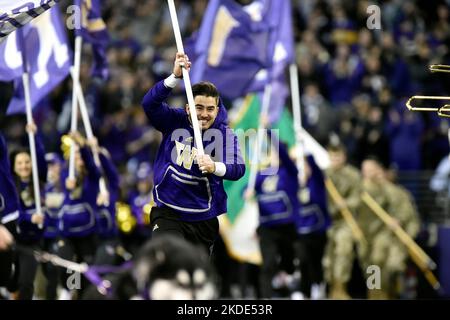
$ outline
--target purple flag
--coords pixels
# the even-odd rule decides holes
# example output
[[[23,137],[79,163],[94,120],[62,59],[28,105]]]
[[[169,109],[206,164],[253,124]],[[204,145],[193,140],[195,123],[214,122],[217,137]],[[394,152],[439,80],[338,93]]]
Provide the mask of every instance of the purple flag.
[[[56,4],[59,0],[16,0],[12,1],[0,1],[0,42],[4,40],[10,33],[26,24]]]
[[[250,92],[257,92],[262,91],[267,83],[271,82],[278,95],[280,89],[285,92],[281,107],[285,102],[285,96],[288,91],[285,84],[284,77],[285,66],[294,60],[294,51],[290,0],[255,0],[249,5],[243,6],[232,0],[211,0],[205,13],[200,29],[188,45],[186,50],[193,61],[192,78],[193,83],[203,80],[207,80],[215,83],[223,96],[232,99],[243,96]]]
[[[0,44],[0,80],[5,81],[15,80],[15,88],[13,97],[10,102],[7,113],[9,114],[25,112],[25,106],[24,91],[21,77],[24,70],[23,58],[21,52],[23,47],[26,54],[26,60],[30,77],[30,91],[32,107],[36,106],[40,101],[44,97],[69,74],[69,70],[71,63],[71,53],[67,41],[67,37],[59,9],[60,8],[56,7],[47,11],[16,32],[11,33],[6,40]],[[19,30],[23,35],[23,41],[20,41]]]
[[[101,16],[101,11],[100,0],[75,0],[75,5],[81,8],[81,19],[80,28],[76,28],[75,32],[77,36],[81,36],[85,41],[91,43],[93,51],[93,58],[94,58],[92,70],[92,76],[104,79],[108,78],[108,64],[106,54],[106,50],[109,40],[109,35],[105,24]]]

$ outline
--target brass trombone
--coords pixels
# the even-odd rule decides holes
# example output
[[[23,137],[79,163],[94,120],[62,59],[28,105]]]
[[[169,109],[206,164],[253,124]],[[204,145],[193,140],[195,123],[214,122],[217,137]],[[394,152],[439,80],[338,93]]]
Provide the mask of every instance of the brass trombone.
[[[450,118],[450,104],[446,104],[444,105],[438,109],[437,114],[442,117]]]
[[[415,107],[412,105],[412,101],[415,100],[450,100],[450,96],[426,96],[417,95],[410,97],[406,103],[407,108],[411,111],[432,111],[439,112],[439,110],[443,111],[447,111],[445,110],[440,110],[444,107]]]
[[[429,70],[432,72],[439,72],[450,73],[450,65],[434,64],[429,66]]]
[[[417,95],[410,97],[406,103],[406,107],[411,111],[432,111],[437,112],[438,116],[450,118],[450,104],[446,104],[440,107],[416,107],[412,105],[413,100],[450,100],[450,96],[428,96]],[[429,65],[429,71],[433,73],[440,72],[446,73],[450,73],[450,65],[437,64]]]

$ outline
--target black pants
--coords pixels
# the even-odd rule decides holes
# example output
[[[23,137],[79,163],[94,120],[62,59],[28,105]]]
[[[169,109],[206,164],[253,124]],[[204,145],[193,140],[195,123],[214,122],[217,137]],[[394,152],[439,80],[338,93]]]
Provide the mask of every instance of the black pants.
[[[120,244],[119,240],[115,238],[108,239],[99,239],[94,259],[94,265],[116,265],[120,263],[121,259],[117,253],[117,249]]]
[[[28,251],[20,250],[17,252],[16,267],[18,271],[18,289],[19,293],[18,298],[20,300],[32,300],[34,292],[34,282],[37,271],[38,263],[31,251],[35,249],[39,250],[41,249],[39,241],[32,241],[28,242],[18,241],[19,245],[24,248],[31,249]]]
[[[17,280],[17,278],[14,282],[14,274],[13,270],[14,270],[13,266],[16,260],[16,251],[12,248],[5,251],[0,251],[0,287],[6,287],[10,291],[16,291]],[[17,240],[16,226],[15,222],[10,222],[4,225],[13,236]]]
[[[46,290],[46,300],[55,300],[57,297],[58,275],[58,267],[49,262],[47,262],[42,264],[42,269],[47,281]],[[54,254],[58,254],[58,243],[57,239],[43,239],[43,250],[49,253]]]
[[[152,209],[151,216],[151,221],[152,237],[156,237],[163,234],[170,233],[179,236],[196,245],[203,247],[210,256],[212,253],[214,242],[218,236],[219,230],[219,223],[217,217],[208,220],[196,222],[191,222],[181,221],[179,214],[168,208],[160,208],[156,207]]]
[[[13,265],[15,258],[15,253],[11,248],[10,250],[4,251],[0,251],[0,287],[9,287],[13,278]]]
[[[305,235],[300,235],[296,245],[296,252],[300,262],[301,281],[300,282],[300,290],[305,296],[309,297],[312,284],[320,284],[323,280],[323,274],[322,259],[327,239],[326,233],[312,233]]]
[[[273,298],[272,280],[275,275],[280,269],[284,269],[286,272],[291,273],[294,271],[294,266],[293,262],[294,258],[294,244],[296,237],[296,232],[294,224],[285,224],[283,225],[275,226],[271,227],[261,226],[257,229],[262,257],[262,264],[259,279],[260,291],[262,298]]]
[[[58,254],[61,258],[81,263],[84,262],[89,265],[93,264],[96,247],[96,238],[92,235],[91,236],[67,238],[63,239],[58,242]],[[60,271],[61,284],[63,288],[70,290],[76,289],[78,294],[78,298],[81,297],[83,292],[88,285],[86,278],[80,275],[80,286],[78,286],[78,276],[71,271],[62,268]]]

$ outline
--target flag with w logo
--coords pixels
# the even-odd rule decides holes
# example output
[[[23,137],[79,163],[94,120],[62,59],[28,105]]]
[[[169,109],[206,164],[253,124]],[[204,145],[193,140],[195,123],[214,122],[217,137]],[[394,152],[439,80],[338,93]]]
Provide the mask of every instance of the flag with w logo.
[[[211,81],[217,86],[222,96],[231,99],[239,97],[244,97],[247,93],[263,91],[265,85],[271,82],[278,101],[272,100],[270,114],[279,116],[284,105],[288,90],[285,80],[285,74],[286,66],[294,60],[294,49],[290,0],[255,0],[251,4],[244,6],[233,0],[211,0],[205,13],[200,29],[188,42],[186,50],[193,62],[192,73],[192,83],[204,80]]]
[[[25,104],[24,91],[21,77],[25,69],[24,64],[26,63],[30,78],[30,91],[32,107],[35,107],[40,101],[44,97],[57,85],[67,77],[71,63],[71,54],[67,39],[66,31],[62,21],[61,14],[58,7],[54,7],[33,20],[28,24],[22,28],[10,34],[6,40],[0,44],[0,81],[9,81],[14,80],[15,87],[13,96],[8,107],[7,113],[9,114],[25,112]]]
[[[0,1],[0,42],[4,40],[10,33],[26,24],[59,2],[61,0],[14,0],[3,3],[7,1]]]
[[[108,78],[108,64],[106,56],[106,51],[109,40],[109,35],[105,24],[101,16],[101,11],[100,0],[75,0],[75,5],[80,8],[81,17],[81,21],[75,29],[76,36],[81,36],[85,41],[91,43],[93,52],[93,58],[94,58],[92,70],[92,76],[104,79]]]
[[[246,262],[257,264],[261,264],[261,257],[256,232],[259,222],[259,214],[257,202],[253,200],[245,200],[243,197],[244,192],[247,187],[251,170],[246,170],[246,175],[237,181],[224,180],[224,187],[228,196],[228,213],[219,217],[220,221],[220,231],[227,248],[229,254],[235,259],[242,262]],[[261,111],[262,98],[257,94],[249,94],[244,99],[241,106],[237,106],[239,112],[229,112],[234,116],[231,117],[230,126],[235,130],[241,130],[245,131],[254,128],[258,128],[259,122],[258,116]],[[284,142],[290,148],[294,148],[296,144],[292,116],[288,108],[284,108],[278,120],[272,124],[272,129],[278,130],[278,134],[280,141]],[[316,161],[321,169],[325,169],[329,166],[330,160],[327,151],[311,136],[304,130],[302,130],[302,135],[305,148],[313,154]],[[249,151],[245,146],[245,137],[238,135],[239,140],[247,168],[250,168],[249,158],[250,160]]]
[[[191,72],[193,83],[203,80],[211,81],[215,84],[223,97],[233,99],[246,96],[244,103],[238,107],[236,119],[230,124],[233,129],[245,130],[258,128],[261,103],[260,95],[267,84],[271,84],[273,93],[270,98],[269,119],[273,128],[280,128],[280,139],[287,140],[292,144],[295,136],[289,112],[284,108],[289,91],[285,77],[286,66],[294,61],[294,41],[292,28],[291,5],[289,0],[254,0],[248,5],[242,5],[233,0],[211,0],[206,11],[199,31],[187,42],[186,51],[193,62]],[[228,214],[221,216],[221,232],[229,253],[236,259],[258,264],[261,260],[255,231],[258,224],[258,208],[254,201],[245,201],[242,196],[248,182],[250,170],[247,170],[246,175],[237,182],[223,181],[228,197]],[[246,148],[241,145],[241,149],[246,154]]]

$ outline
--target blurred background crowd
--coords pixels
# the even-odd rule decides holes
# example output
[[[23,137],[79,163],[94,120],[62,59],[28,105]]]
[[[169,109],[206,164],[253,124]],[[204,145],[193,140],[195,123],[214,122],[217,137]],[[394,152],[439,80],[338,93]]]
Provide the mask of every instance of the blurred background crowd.
[[[400,182],[412,192],[427,234],[423,242],[431,241],[428,226],[450,220],[450,214],[446,208],[448,187],[442,185],[432,190],[428,182],[438,165],[449,153],[449,121],[432,113],[416,113],[407,111],[405,101],[414,94],[450,96],[450,77],[443,74],[433,74],[428,71],[429,64],[450,63],[450,0],[386,1],[313,0],[292,0],[296,58],[299,74],[303,126],[323,146],[327,145],[332,135],[337,136],[347,149],[348,161],[358,168],[369,155],[375,155],[388,168],[396,170]],[[83,52],[80,77],[94,131],[100,145],[107,149],[120,174],[120,202],[129,203],[141,180],[147,181],[146,192],[151,190],[151,168],[161,136],[148,122],[140,103],[147,90],[156,82],[170,75],[176,50],[170,18],[165,2],[158,0],[104,0],[102,7],[102,14],[111,38],[107,52],[110,74],[109,80],[101,81],[90,77],[91,51],[86,46]],[[35,120],[47,152],[63,153],[61,137],[69,132],[72,84],[69,77],[34,109]],[[235,261],[227,256],[222,242],[216,247],[224,252],[221,262],[230,264],[222,274],[233,288],[222,292],[223,296],[254,297],[258,293],[251,290],[256,266]],[[175,0],[182,35],[184,40],[199,28],[208,0]],[[10,150],[23,143],[25,136],[25,115],[1,116],[1,131],[6,137]],[[381,10],[381,29],[369,29],[367,25],[367,6],[377,4]],[[0,106],[3,110],[12,95],[12,83],[0,83]],[[171,100],[172,105],[184,106],[185,97],[182,88],[177,88]],[[61,8],[66,8],[72,1],[62,0]],[[224,104],[231,107],[231,100]]]
[[[384,1],[379,4],[381,11],[381,29],[369,30],[366,25],[368,6],[378,2],[358,1],[307,1],[293,1],[297,60],[305,128],[324,146],[328,142],[330,132],[335,132],[347,146],[351,163],[358,165],[368,153],[378,154],[385,164],[402,171],[433,170],[449,150],[447,133],[448,121],[433,114],[405,112],[405,99],[414,94],[445,95],[450,79],[443,74],[430,74],[428,64],[448,62],[449,20],[449,4],[445,1]],[[103,15],[111,37],[108,53],[110,77],[105,83],[89,78],[89,49],[83,53],[81,81],[99,142],[111,152],[113,159],[124,175],[129,168],[143,161],[152,161],[159,136],[148,125],[140,105],[141,99],[151,85],[171,73],[173,55],[176,49],[168,9],[159,1],[154,0],[117,2],[105,0],[103,6]],[[68,131],[70,123],[71,84],[69,78],[39,105],[36,111],[36,121],[42,130],[48,151],[60,151],[60,137]],[[182,36],[186,38],[199,28],[208,1],[176,1]],[[3,124],[3,130],[13,144],[23,132],[20,116]],[[6,106],[11,94],[11,84],[1,83],[1,104]],[[183,104],[183,92],[179,91],[178,106]],[[123,190],[128,187],[124,179]]]

